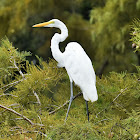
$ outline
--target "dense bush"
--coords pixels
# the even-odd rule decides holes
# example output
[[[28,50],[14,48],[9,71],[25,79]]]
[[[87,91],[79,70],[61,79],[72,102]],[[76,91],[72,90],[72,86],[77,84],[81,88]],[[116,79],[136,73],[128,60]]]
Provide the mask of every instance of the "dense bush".
[[[108,76],[103,76],[100,80],[97,76],[97,87],[99,98],[97,102],[93,103],[89,102],[90,119],[89,123],[87,120],[85,103],[82,96],[78,96],[73,102],[71,108],[67,122],[64,121],[70,94],[69,85],[69,80],[65,70],[57,68],[57,64],[54,60],[50,60],[49,63],[44,62],[41,58],[38,58],[38,65],[35,65],[27,61],[26,57],[30,57],[31,53],[27,52],[20,52],[14,48],[7,38],[1,41],[0,54],[0,103],[0,138],[5,139],[76,139],[96,139],[100,140],[115,139],[136,139],[140,136],[139,129],[139,119],[140,111],[139,113],[140,85],[140,67],[131,65],[137,69],[137,73],[120,72],[122,73],[111,72]],[[78,87],[74,87],[74,92],[76,96],[80,91]]]

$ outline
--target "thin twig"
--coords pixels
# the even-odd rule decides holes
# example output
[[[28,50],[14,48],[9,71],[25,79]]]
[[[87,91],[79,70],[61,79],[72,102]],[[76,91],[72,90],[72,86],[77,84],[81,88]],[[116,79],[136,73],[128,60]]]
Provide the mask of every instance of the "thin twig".
[[[10,94],[6,94],[8,93],[0,95],[0,97],[5,96],[9,96],[18,97],[18,96]]]
[[[119,124],[116,123],[116,125],[120,127],[126,131],[131,135],[133,136],[133,134],[132,134],[125,128]]]
[[[9,88],[7,88],[3,91],[5,92],[11,88],[24,80],[25,79],[21,79],[21,80],[14,82],[4,86],[1,88],[0,89],[7,87]],[[11,85],[12,86],[10,86],[10,85]],[[9,87],[8,87],[8,86],[9,86]]]
[[[47,134],[43,133],[39,131],[35,131],[33,132],[38,133],[46,137],[47,137]]]
[[[33,93],[37,100],[37,102],[40,106],[41,104],[39,97],[35,91],[33,89]]]
[[[60,106],[56,109],[50,112],[49,111],[49,115],[54,113],[63,107],[67,104],[68,104],[70,100],[66,101],[63,105]]]
[[[25,77],[23,73],[19,68],[16,63],[15,58],[14,61],[14,65],[15,67],[19,72],[22,77],[25,78]]]
[[[0,108],[6,109],[7,110],[21,117],[32,125],[34,125],[34,124],[31,120],[24,116],[12,109],[6,107],[0,104]]]
[[[123,109],[125,113],[129,113],[127,112],[129,111],[120,104],[116,102],[113,103],[117,104],[115,105],[122,108]]]
[[[0,88],[1,89],[5,88],[12,85],[13,86],[14,86],[20,82],[24,80],[22,78],[21,80],[13,82],[14,83],[10,83]]]
[[[26,116],[22,115],[14,110],[6,107],[0,104],[0,108],[6,109],[7,110],[19,116],[28,122],[32,125],[45,126],[43,124],[33,123],[30,119],[29,120]]]
[[[62,105],[58,107],[58,108],[53,111],[49,112],[49,115],[54,113],[59,110],[71,101],[69,100],[67,101]],[[82,93],[78,93],[78,94],[74,96],[73,100],[79,96],[83,94]]]
[[[94,125],[104,121],[113,120],[111,119],[104,119],[95,123],[94,124]]]
[[[15,118],[13,119],[9,119],[12,120],[23,120],[23,118]]]
[[[114,124],[110,130],[111,133],[113,129],[115,126],[118,126],[125,130],[126,131],[131,135],[133,136],[132,133],[131,133],[125,128],[119,124],[117,123],[115,123],[115,125]]]
[[[40,121],[41,125],[42,123],[42,121],[39,115],[38,116],[38,117]]]
[[[44,133],[39,131],[21,131],[23,132],[19,132],[15,134],[11,134],[12,136],[15,135],[23,134],[28,133],[38,133],[46,137],[47,137],[47,134]],[[12,131],[11,129],[10,131]],[[15,131],[17,131],[16,129]]]
[[[101,111],[98,113],[97,112],[96,118],[97,118],[99,114],[106,110],[109,106],[113,104],[116,99],[126,90],[128,89],[126,88],[122,90],[121,91],[113,100],[110,104]]]
[[[15,106],[21,106],[19,104],[13,103],[15,104],[11,104],[7,107]],[[0,112],[0,115],[2,115],[2,113],[3,113],[7,110],[4,110]],[[16,107],[14,107],[14,108],[15,108]]]
[[[11,83],[0,88],[1,89],[5,88],[6,87],[7,87],[9,88],[5,89],[5,91],[4,92],[8,90],[12,87],[14,86],[25,79],[25,77],[23,73],[19,68],[16,63],[15,58],[14,60],[14,65],[15,67],[23,78],[24,79],[18,80],[20,81],[16,81],[12,83]],[[11,60],[9,61],[12,63],[13,63]],[[11,86],[9,87],[7,86]]]
[[[11,104],[7,107],[16,106],[20,106],[20,104],[14,103],[15,104]]]

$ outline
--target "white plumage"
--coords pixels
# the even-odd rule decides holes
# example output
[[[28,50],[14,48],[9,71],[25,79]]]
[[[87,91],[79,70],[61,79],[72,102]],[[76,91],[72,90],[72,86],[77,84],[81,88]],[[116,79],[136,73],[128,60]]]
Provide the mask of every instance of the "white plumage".
[[[61,67],[65,67],[66,70],[69,76],[71,85],[71,96],[69,105],[66,117],[67,120],[67,118],[71,103],[73,99],[73,91],[72,82],[74,81],[76,85],[78,85],[80,88],[83,94],[83,96],[86,101],[90,101],[93,102],[97,100],[98,98],[96,87],[96,78],[95,74],[91,61],[88,56],[85,52],[81,45],[76,42],[72,42],[67,45],[64,52],[62,53],[59,48],[59,43],[64,41],[67,37],[68,36],[68,32],[67,28],[64,23],[57,19],[53,19],[48,22],[46,22],[34,25],[33,27],[55,27],[60,29],[61,30],[61,34],[55,33],[56,34],[52,37],[51,44],[51,48],[52,54],[54,58],[58,63],[58,66]],[[88,105],[87,106],[87,111],[88,119],[89,121]]]
[[[92,66],[91,60],[89,58],[82,47],[81,46],[81,45],[75,42],[72,42],[67,45],[67,46],[64,53],[64,65],[71,80],[75,82],[75,84],[79,86],[82,91],[84,99],[87,101],[92,101],[92,102],[97,100],[98,99],[96,87],[95,82],[96,84],[96,78],[94,70]]]

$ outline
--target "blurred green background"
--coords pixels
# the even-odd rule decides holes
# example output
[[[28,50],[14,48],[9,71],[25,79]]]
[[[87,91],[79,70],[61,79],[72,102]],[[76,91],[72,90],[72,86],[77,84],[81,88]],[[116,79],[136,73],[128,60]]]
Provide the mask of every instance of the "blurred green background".
[[[55,32],[61,32],[57,29],[43,28],[32,28],[32,25],[49,20],[55,18],[59,19],[65,23],[68,28],[69,32],[69,36],[64,42],[60,44],[61,51],[64,51],[65,47],[68,42],[75,41],[81,44],[91,59],[93,63],[97,75],[103,74],[107,74],[111,71],[121,72],[122,71],[134,72],[136,68],[132,65],[140,65],[140,53],[134,53],[132,47],[132,43],[129,41],[131,37],[131,26],[134,19],[140,18],[140,0],[19,0],[0,0],[0,39],[4,38],[6,35],[16,48],[17,47],[20,51],[24,50],[32,52],[31,62],[35,59],[36,54],[41,57],[45,60],[52,58],[50,47],[50,41],[52,37]]]

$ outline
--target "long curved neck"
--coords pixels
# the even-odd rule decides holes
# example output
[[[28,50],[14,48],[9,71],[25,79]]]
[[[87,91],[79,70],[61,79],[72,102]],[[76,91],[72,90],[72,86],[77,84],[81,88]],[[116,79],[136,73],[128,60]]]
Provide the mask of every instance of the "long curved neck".
[[[68,34],[68,30],[64,23],[61,22],[58,26],[58,27],[61,31],[61,34],[55,33],[56,34],[52,37],[51,42],[51,48],[52,54],[55,60],[61,65],[63,65],[63,54],[60,50],[59,47],[59,43],[62,42],[67,38]]]

